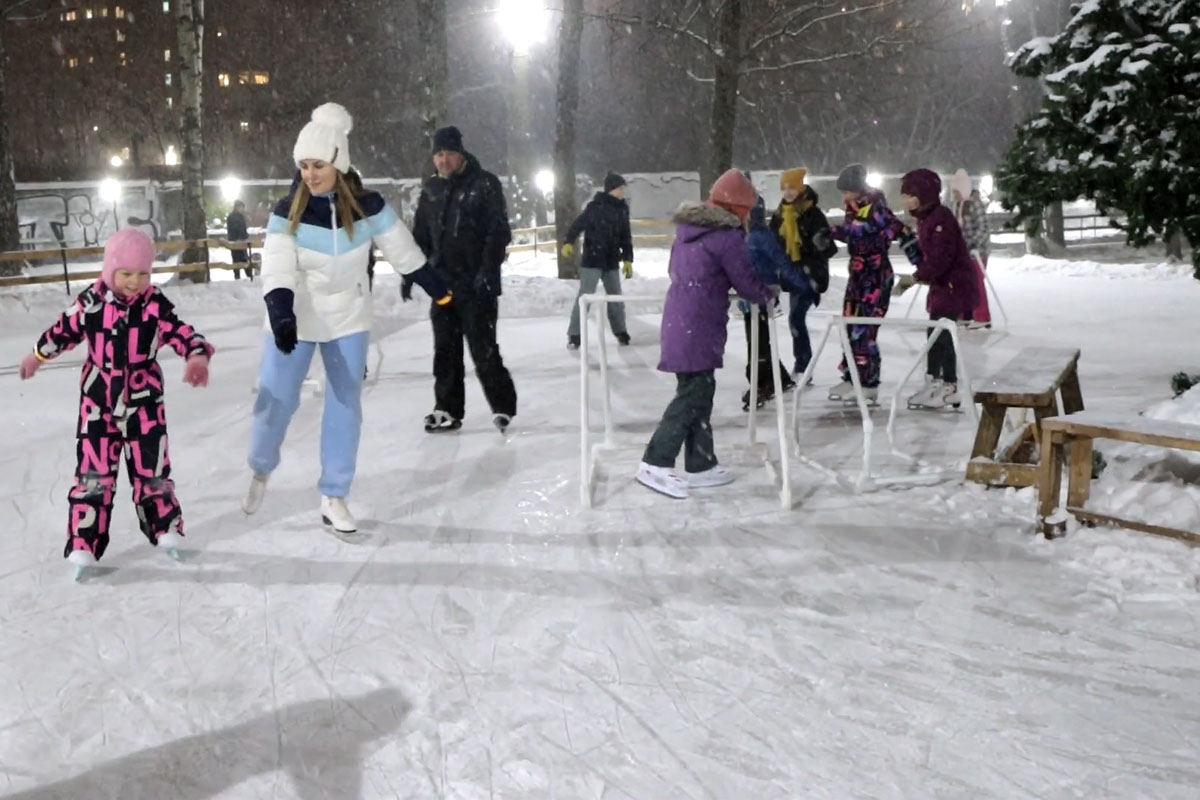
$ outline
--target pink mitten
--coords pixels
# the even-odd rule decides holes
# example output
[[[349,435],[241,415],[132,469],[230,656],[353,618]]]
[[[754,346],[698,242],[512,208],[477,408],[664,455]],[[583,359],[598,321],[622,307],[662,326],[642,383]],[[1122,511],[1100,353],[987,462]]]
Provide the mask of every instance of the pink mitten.
[[[21,359],[19,369],[19,374],[22,380],[31,378],[39,368],[43,362],[33,353],[29,353]]]
[[[189,357],[186,361],[183,379],[188,384],[195,387],[203,387],[208,385],[208,364],[209,360],[207,356],[197,354]]]

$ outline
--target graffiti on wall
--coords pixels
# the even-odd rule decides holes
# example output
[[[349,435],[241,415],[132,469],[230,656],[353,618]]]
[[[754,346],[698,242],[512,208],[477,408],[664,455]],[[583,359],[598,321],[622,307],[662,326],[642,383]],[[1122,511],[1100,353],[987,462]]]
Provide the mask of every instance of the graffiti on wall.
[[[101,245],[116,229],[127,227],[139,228],[155,239],[159,238],[160,224],[156,217],[156,205],[153,190],[145,186],[124,186],[116,201],[101,198],[97,188],[64,186],[60,189],[18,190],[18,216],[22,241],[31,247],[85,247]]]

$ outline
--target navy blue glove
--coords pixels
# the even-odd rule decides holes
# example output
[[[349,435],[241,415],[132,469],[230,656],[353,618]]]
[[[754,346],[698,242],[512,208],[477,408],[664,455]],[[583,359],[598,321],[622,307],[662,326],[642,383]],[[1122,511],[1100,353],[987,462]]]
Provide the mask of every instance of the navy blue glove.
[[[749,220],[749,226],[751,229],[766,228],[766,221],[765,202],[761,194],[750,211]]]
[[[297,326],[293,307],[294,303],[294,294],[292,290],[284,288],[276,288],[263,297],[267,308],[269,322],[277,348],[285,354],[292,353],[297,343]]]
[[[906,228],[904,232],[898,237],[898,241],[905,255],[911,264],[918,267],[922,265],[923,261],[923,256],[919,244],[918,238],[914,232]]]
[[[412,291],[414,283],[413,279],[408,275],[404,275],[402,278],[402,282],[400,292],[403,301],[406,302],[412,300]]]
[[[427,263],[417,270],[404,276],[405,280],[410,282],[409,296],[411,296],[411,283],[417,283],[434,300],[437,305],[447,305],[451,299],[451,293],[438,273]]]

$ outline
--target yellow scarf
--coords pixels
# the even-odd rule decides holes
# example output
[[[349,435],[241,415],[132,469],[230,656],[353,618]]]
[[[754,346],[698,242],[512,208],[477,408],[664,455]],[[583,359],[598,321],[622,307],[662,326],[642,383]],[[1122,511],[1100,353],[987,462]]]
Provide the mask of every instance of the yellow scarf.
[[[799,213],[795,203],[782,203],[781,208],[781,218],[780,233],[783,239],[788,256],[794,262],[799,262],[801,258],[801,241],[798,223]]]
[[[798,223],[799,217],[814,205],[810,199],[803,197],[792,203],[782,203],[780,208],[781,212],[781,218],[780,233],[784,240],[787,253],[792,262],[800,262],[802,255],[802,243]]]

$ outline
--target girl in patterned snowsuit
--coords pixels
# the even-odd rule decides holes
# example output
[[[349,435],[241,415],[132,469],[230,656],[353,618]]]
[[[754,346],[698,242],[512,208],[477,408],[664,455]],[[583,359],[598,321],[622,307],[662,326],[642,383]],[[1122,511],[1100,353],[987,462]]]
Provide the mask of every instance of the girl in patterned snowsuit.
[[[862,165],[854,164],[845,168],[838,177],[837,188],[844,193],[845,223],[831,227],[833,239],[847,243],[850,257],[849,278],[844,297],[843,317],[884,317],[888,311],[894,275],[887,251],[891,242],[900,237],[915,238],[889,209],[882,193],[866,185],[866,170]],[[881,358],[877,340],[879,325],[849,325],[851,349],[866,399],[873,401],[877,396],[881,370]],[[849,400],[853,398],[853,386],[844,356],[839,366],[843,381],[830,390],[829,400]]]
[[[116,232],[106,243],[101,279],[84,291],[39,338],[33,352],[21,359],[20,378],[31,378],[40,365],[86,340],[88,351],[82,370],[75,481],[68,494],[69,516],[65,556],[80,569],[95,563],[103,554],[109,542],[109,526],[120,457],[124,453],[141,529],[151,544],[173,549],[181,543],[183,520],[171,477],[163,396],[163,376],[156,358],[159,347],[165,343],[187,360],[183,380],[194,386],[207,386],[209,359],[215,349],[198,333],[176,315],[174,307],[158,287],[149,285],[155,247],[148,236],[134,228]]]

